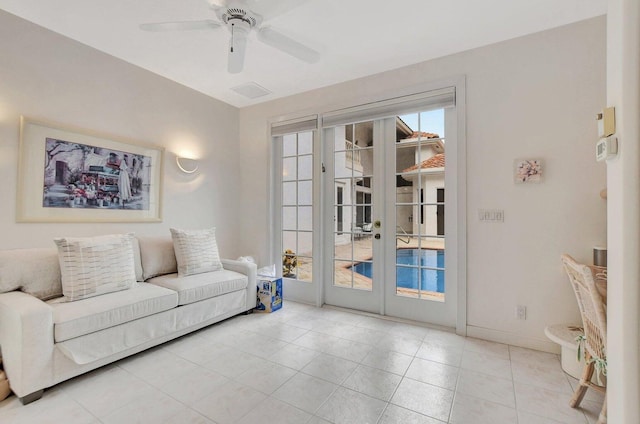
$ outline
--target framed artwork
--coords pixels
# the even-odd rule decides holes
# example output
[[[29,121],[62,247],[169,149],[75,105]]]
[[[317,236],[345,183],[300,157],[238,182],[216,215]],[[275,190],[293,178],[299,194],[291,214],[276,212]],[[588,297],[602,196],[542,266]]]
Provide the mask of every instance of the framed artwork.
[[[22,116],[20,126],[20,145],[18,169],[17,202],[17,222],[161,222],[162,171],[164,149],[82,129],[65,127],[58,124],[33,120]]]
[[[542,161],[539,159],[516,159],[514,162],[514,179],[515,183],[539,183],[542,179]]]

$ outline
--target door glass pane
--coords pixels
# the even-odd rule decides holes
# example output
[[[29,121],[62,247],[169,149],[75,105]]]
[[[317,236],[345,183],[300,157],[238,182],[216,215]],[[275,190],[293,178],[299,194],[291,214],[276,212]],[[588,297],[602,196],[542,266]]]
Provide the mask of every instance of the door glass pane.
[[[298,231],[298,249],[300,253],[300,256],[304,256],[311,257],[313,252],[313,236],[312,232]]]
[[[298,266],[297,279],[301,281],[308,282],[312,282],[313,269],[312,266],[312,257],[308,257],[298,256]]]
[[[350,239],[350,237],[345,237],[343,242],[338,244],[337,242],[334,248],[334,257],[335,259],[352,261],[353,257],[353,251],[354,247],[353,243]]]
[[[295,156],[297,153],[297,134],[289,134],[283,136],[283,157]]]
[[[305,231],[312,231],[312,222],[313,218],[312,211],[312,207],[305,206],[298,208],[298,230]]]
[[[351,194],[352,190],[351,184],[353,180],[350,178],[335,179],[336,194],[335,192],[336,205],[352,205],[352,198]]]
[[[312,232],[298,231],[298,249],[297,264],[298,268],[297,279],[303,281],[311,282],[312,272],[312,261],[313,251],[312,246],[313,240],[313,236]]]
[[[313,150],[313,133],[311,132],[298,133],[298,154],[303,155],[312,154]]]
[[[294,156],[294,158],[283,158],[283,181],[291,181],[297,179],[297,160]]]
[[[298,158],[299,171],[298,172],[298,179],[303,180],[311,180],[313,172],[313,157],[310,155],[305,155]]]
[[[373,147],[357,147],[354,153],[355,161],[360,165],[359,167],[363,175],[373,175]],[[371,141],[371,146],[373,145],[373,141]]]
[[[420,240],[418,240],[420,249],[424,249],[440,250],[445,251],[445,239],[441,237],[431,237],[425,236],[427,237],[420,237]]]
[[[339,287],[343,287],[352,288],[353,284],[353,272],[351,268],[354,262],[350,261],[346,261],[334,260],[334,285]]]
[[[354,233],[354,260],[361,261],[366,260],[371,261],[373,258],[373,239],[371,231],[360,234],[358,233]]]
[[[282,233],[282,237],[283,251],[290,250],[294,253],[297,248],[297,232],[293,231],[283,231]]]
[[[415,226],[416,230],[419,230],[420,235],[433,236],[438,236],[438,224],[443,224],[443,221],[439,219],[437,212],[438,208],[436,204],[428,204],[422,203],[417,209],[417,215],[418,219]]]
[[[282,228],[285,230],[297,230],[297,222],[296,215],[297,207],[282,207]]]
[[[312,205],[312,198],[313,194],[312,189],[313,185],[312,181],[300,181],[298,184],[298,205]]]
[[[413,267],[401,266],[400,265],[396,267],[396,293],[399,295],[414,297],[418,297],[419,293],[416,289],[416,283],[419,277],[419,272],[418,268]]]
[[[409,238],[416,233],[414,229],[414,216],[418,209],[418,205],[396,205],[396,233],[398,240],[402,240],[405,244],[409,244]]]
[[[404,185],[408,185],[412,180],[413,174],[415,174],[416,166],[419,162],[419,158],[415,156],[420,153],[416,148],[418,144],[417,139],[400,139],[396,146],[396,173],[407,176],[403,177],[408,181]]]
[[[374,277],[373,262],[371,261],[358,261],[360,262],[355,262],[352,268],[353,272],[354,287],[363,290],[372,290],[372,282]]]
[[[282,184],[282,205],[297,205],[297,197],[296,192],[297,182],[286,182]]]
[[[336,205],[335,208],[334,218],[335,222],[335,231],[337,236],[339,236],[335,241],[336,244],[339,245],[351,239],[351,235],[353,222],[352,221],[352,206],[346,206]]]

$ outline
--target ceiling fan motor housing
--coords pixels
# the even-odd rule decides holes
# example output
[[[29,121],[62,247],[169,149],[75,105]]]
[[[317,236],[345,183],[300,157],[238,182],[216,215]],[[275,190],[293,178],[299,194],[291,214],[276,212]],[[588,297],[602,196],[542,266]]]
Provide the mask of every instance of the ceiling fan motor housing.
[[[239,22],[243,22],[249,25],[249,29],[257,26],[260,20],[258,16],[247,10],[240,8],[235,7],[233,8],[229,8],[223,11],[219,18],[228,26],[236,24]]]

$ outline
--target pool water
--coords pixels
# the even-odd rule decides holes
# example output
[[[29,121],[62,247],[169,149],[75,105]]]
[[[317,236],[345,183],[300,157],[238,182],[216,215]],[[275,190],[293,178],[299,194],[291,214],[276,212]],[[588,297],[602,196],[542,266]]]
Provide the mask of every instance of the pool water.
[[[422,249],[398,249],[396,256],[396,286],[402,288],[417,289],[420,284],[421,290],[444,293],[444,250]],[[370,278],[372,277],[372,262],[362,262],[353,266],[353,271]],[[435,268],[439,269],[429,269],[424,267]]]

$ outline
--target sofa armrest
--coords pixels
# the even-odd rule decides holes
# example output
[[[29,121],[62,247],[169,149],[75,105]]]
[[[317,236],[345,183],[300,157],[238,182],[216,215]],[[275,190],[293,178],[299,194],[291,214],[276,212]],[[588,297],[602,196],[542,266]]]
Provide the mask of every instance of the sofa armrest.
[[[257,292],[257,265],[249,262],[227,259],[221,259],[224,269],[240,273],[245,275],[248,277],[247,296],[246,311],[253,310],[256,306]]]
[[[3,365],[13,391],[20,397],[26,396],[49,386],[52,380],[52,371],[51,360],[53,356],[54,342],[53,315],[51,307],[37,298],[22,292],[14,291],[0,294],[0,348],[2,352]]]

